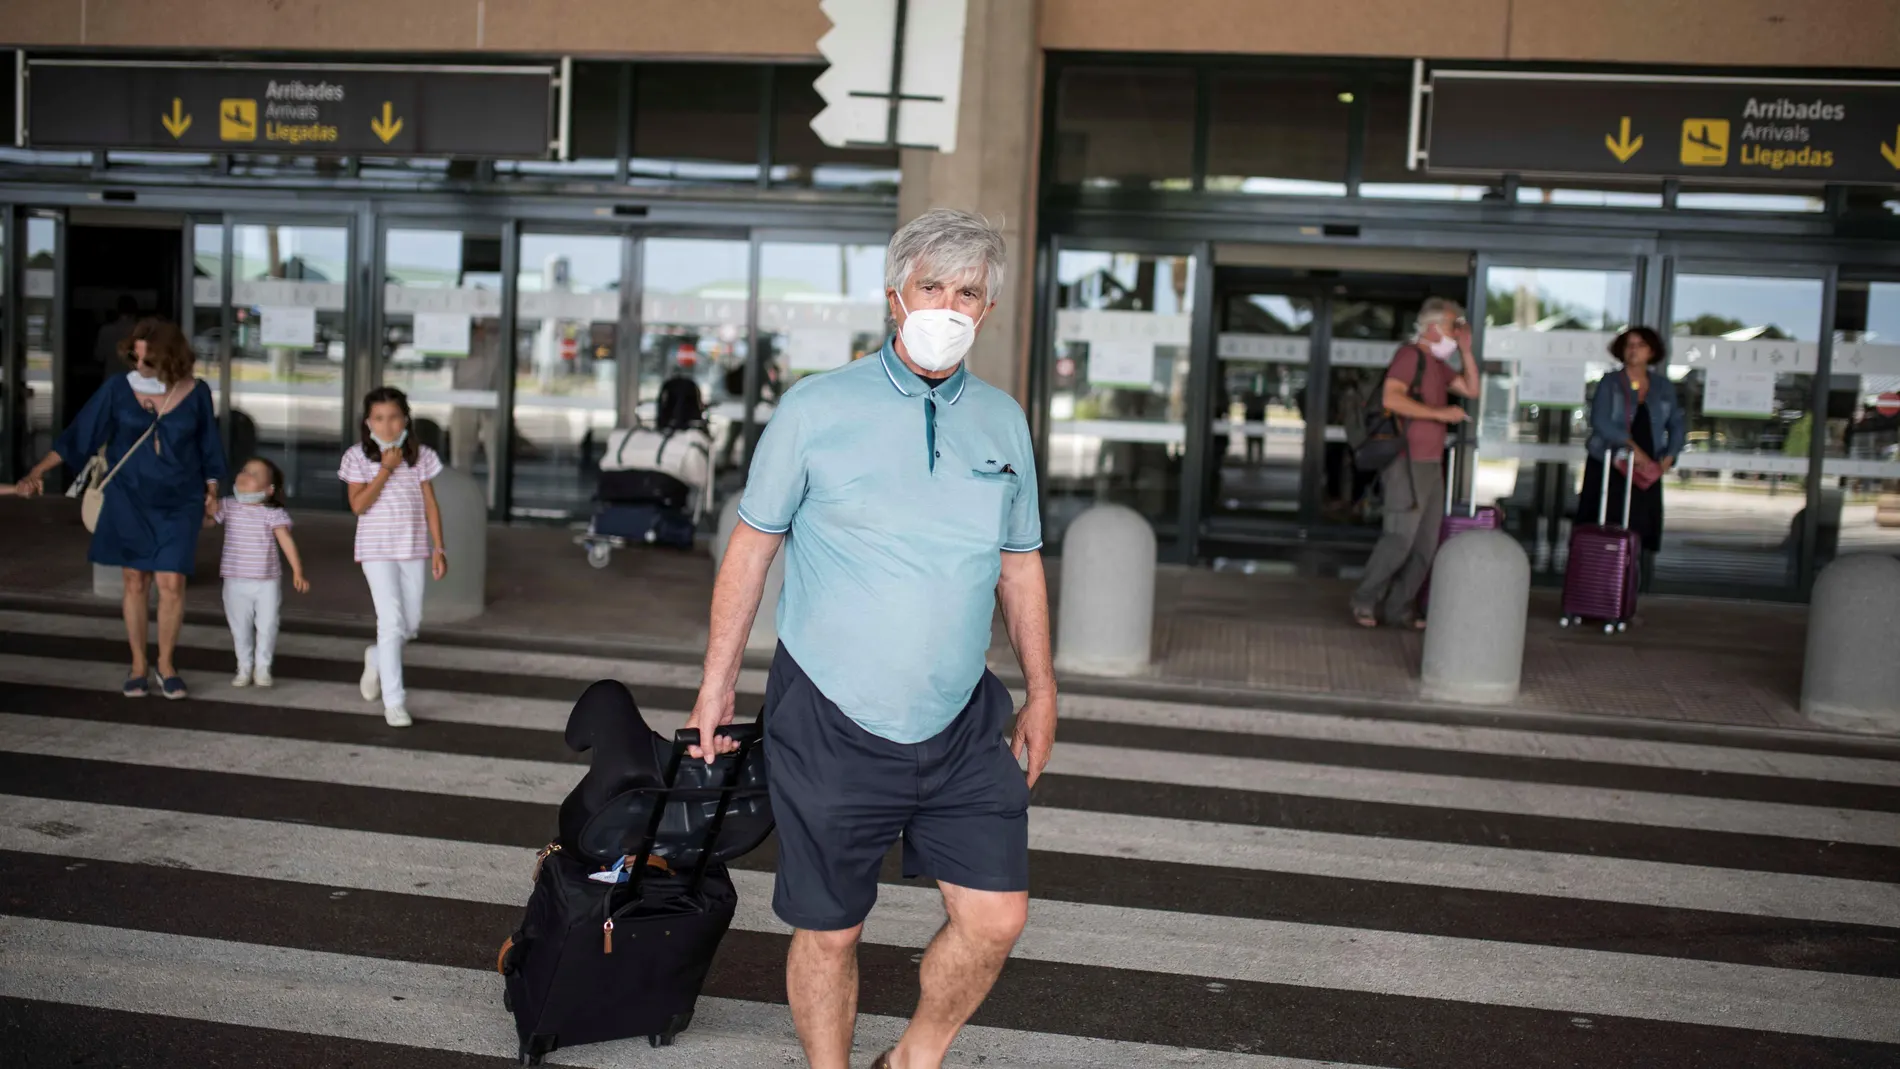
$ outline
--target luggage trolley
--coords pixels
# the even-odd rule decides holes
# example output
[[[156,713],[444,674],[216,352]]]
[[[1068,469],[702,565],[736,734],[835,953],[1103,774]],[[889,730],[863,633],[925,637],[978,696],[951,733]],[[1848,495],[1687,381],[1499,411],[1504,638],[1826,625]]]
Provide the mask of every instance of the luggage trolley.
[[[585,550],[589,564],[596,568],[608,567],[613,550],[639,544],[659,544],[681,549],[691,549],[698,525],[709,507],[712,494],[711,436],[703,424],[669,429],[636,426],[611,432],[602,458],[593,514],[585,531],[573,540]]]

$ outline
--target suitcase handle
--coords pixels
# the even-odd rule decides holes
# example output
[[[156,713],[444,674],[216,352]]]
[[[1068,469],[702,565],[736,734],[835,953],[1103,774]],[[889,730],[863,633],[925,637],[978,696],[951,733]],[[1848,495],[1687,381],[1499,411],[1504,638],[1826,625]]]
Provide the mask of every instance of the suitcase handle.
[[[1630,522],[1634,483],[1634,453],[1632,449],[1626,448],[1612,451],[1606,454],[1600,493],[1598,526],[1607,526],[1609,490],[1613,475],[1617,473],[1615,462],[1619,459],[1628,459],[1630,471],[1624,473],[1626,493],[1623,505],[1622,527],[1627,530]]]
[[[720,725],[714,733],[736,739],[739,748],[732,754],[731,773],[726,782],[717,789],[717,804],[707,826],[698,861],[689,882],[689,893],[697,893],[706,874],[728,806],[739,789],[740,772],[751,749],[762,741],[762,724],[757,721],[747,724]],[[639,887],[672,791],[681,764],[686,757],[688,747],[699,743],[699,731],[688,728],[676,732],[664,779],[670,790],[655,801],[629,880],[629,890],[637,899]]]
[[[1469,443],[1473,452],[1473,467],[1475,472],[1475,451],[1478,443],[1468,435],[1469,421],[1457,425],[1446,465],[1445,480],[1445,515],[1449,516],[1453,511],[1459,461],[1465,446]],[[1472,493],[1467,502],[1467,517],[1476,517],[1475,473]]]

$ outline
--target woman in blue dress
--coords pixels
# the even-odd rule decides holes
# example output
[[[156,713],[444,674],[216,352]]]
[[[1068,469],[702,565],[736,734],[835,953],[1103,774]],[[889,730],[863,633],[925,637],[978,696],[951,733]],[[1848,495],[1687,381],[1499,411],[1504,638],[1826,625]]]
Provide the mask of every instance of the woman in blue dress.
[[[124,376],[109,379],[16,489],[23,497],[41,493],[45,473],[62,463],[77,472],[104,445],[106,464],[117,469],[107,486],[88,555],[93,563],[122,568],[124,581],[123,611],[133,661],[122,691],[130,698],[148,693],[147,627],[148,593],[155,576],[159,591],[157,680],[163,697],[180,700],[188,694],[172,660],[183,620],[186,583],[194,569],[196,545],[207,511],[216,509],[218,489],[228,472],[208,384],[193,376],[194,355],[181,332],[171,323],[148,318],[137,325],[122,350],[136,365]]]

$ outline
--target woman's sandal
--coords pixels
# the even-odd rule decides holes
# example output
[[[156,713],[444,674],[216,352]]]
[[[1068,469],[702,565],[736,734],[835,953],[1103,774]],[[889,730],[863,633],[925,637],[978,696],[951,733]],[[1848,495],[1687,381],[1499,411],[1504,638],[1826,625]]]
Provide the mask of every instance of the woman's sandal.
[[[147,696],[149,692],[148,675],[141,675],[128,677],[122,687],[122,694],[128,698],[142,698]]]
[[[161,696],[169,700],[180,700],[188,698],[189,694],[185,682],[181,677],[175,675],[160,679]]]
[[[1355,609],[1352,614],[1354,622],[1357,626],[1368,629],[1373,629],[1379,627],[1379,622],[1375,612]]]

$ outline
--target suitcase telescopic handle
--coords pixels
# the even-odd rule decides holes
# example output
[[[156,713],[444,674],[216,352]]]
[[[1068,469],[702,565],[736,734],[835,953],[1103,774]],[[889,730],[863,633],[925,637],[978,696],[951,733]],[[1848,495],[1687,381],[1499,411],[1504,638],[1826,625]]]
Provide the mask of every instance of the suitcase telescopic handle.
[[[1476,517],[1475,461],[1476,442],[1468,434],[1468,423],[1459,423],[1454,432],[1454,438],[1445,473],[1445,515],[1452,515],[1460,460],[1466,445],[1471,445],[1473,454],[1472,465],[1474,474],[1472,492],[1467,502],[1467,517]]]
[[[1625,499],[1623,504],[1622,527],[1627,530],[1630,522],[1635,472],[1634,450],[1627,448],[1611,451],[1607,456],[1600,491],[1598,526],[1607,526],[1608,505],[1610,485],[1616,472],[1616,460],[1621,459],[1627,462],[1625,474]]]

